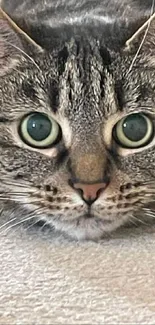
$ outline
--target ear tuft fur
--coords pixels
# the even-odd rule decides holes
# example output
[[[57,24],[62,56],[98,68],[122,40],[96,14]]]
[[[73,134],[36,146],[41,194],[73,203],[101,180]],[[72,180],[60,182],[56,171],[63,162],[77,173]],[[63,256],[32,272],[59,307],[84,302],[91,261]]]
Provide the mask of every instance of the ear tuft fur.
[[[4,75],[21,61],[21,57],[23,57],[24,51],[26,54],[25,44],[29,45],[32,49],[33,48],[35,52],[43,52],[43,49],[30,38],[24,31],[20,29],[4,11],[0,8],[0,76]]]

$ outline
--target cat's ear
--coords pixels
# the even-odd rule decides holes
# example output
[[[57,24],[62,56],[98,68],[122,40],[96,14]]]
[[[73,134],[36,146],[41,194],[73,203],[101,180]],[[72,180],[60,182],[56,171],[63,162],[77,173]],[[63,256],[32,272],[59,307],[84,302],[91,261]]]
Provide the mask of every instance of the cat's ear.
[[[151,52],[155,50],[155,13],[154,13],[144,22],[142,24],[133,34],[126,42],[124,50],[126,51],[130,51],[134,48],[135,48],[136,46],[139,51],[140,49],[144,51]]]
[[[25,58],[26,56],[27,47],[33,51],[38,52],[43,52],[43,49],[30,38],[24,31],[20,29],[4,11],[0,8],[0,76],[4,75],[5,74],[11,69],[20,63],[25,54]]]

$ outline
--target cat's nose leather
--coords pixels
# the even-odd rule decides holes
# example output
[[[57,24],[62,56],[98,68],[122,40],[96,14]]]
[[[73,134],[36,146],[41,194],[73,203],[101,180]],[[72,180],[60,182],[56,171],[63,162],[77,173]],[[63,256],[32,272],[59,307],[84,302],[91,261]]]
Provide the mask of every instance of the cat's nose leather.
[[[85,202],[90,205],[95,201],[96,201],[100,194],[104,191],[107,186],[107,183],[98,183],[90,184],[76,183],[73,185],[74,189],[75,189],[79,192]]]

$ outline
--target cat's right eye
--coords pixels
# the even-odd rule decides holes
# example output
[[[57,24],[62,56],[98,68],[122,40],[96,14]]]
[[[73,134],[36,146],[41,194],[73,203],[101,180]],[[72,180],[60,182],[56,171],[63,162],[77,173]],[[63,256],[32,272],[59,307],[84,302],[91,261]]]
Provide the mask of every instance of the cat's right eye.
[[[115,140],[121,147],[133,149],[143,147],[147,145],[152,139],[154,132],[153,123],[151,119],[146,115],[141,113],[135,113],[127,116],[120,120],[115,126],[113,130],[113,136]]]
[[[32,147],[44,149],[49,147],[59,142],[59,141],[61,137],[61,130],[59,124],[52,118],[45,114],[41,113],[33,113],[23,118],[19,126],[19,134],[23,141],[27,144]]]

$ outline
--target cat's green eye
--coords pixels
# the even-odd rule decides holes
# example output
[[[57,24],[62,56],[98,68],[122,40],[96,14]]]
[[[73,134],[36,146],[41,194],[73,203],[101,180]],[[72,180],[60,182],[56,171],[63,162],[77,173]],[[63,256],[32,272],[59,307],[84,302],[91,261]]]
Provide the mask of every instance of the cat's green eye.
[[[113,131],[113,135],[115,139],[116,142],[123,147],[128,148],[137,148],[142,147],[146,145],[152,140],[153,132],[153,123],[149,117],[141,113],[136,113],[128,116],[120,120],[115,126]]]
[[[58,138],[60,138],[60,128],[57,122],[53,119],[47,115],[40,113],[32,113],[24,118],[21,123],[19,127],[19,133],[23,141],[29,145],[33,147],[40,148],[46,148],[56,143]]]

